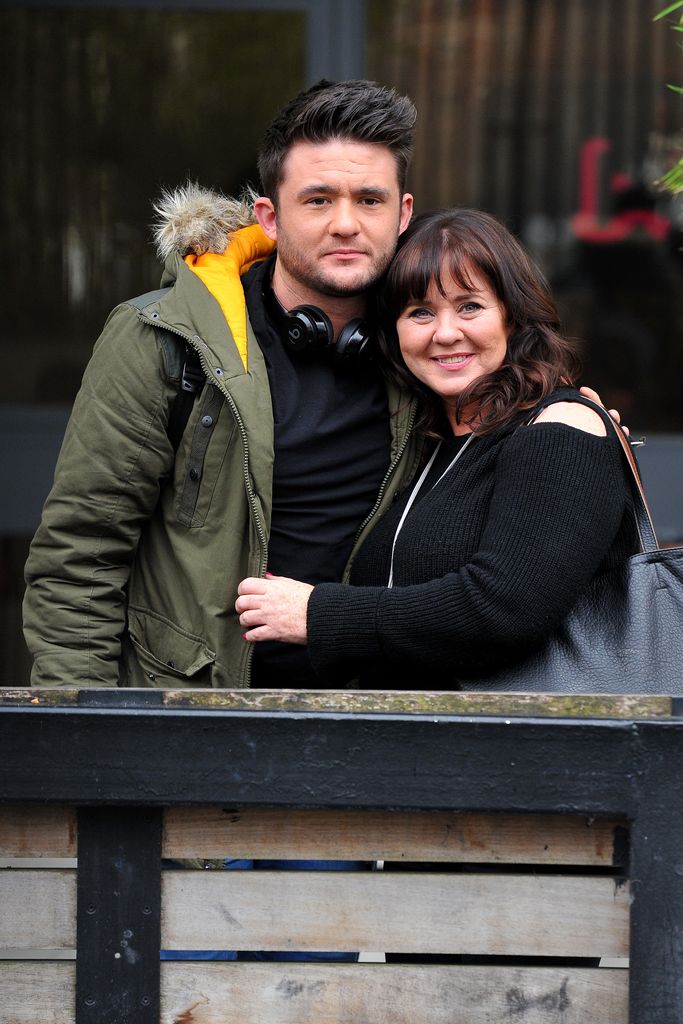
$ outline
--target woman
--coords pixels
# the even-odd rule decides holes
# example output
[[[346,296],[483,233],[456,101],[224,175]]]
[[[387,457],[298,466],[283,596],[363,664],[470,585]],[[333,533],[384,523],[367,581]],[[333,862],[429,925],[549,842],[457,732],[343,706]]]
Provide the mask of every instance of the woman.
[[[392,687],[457,688],[510,664],[551,633],[593,577],[637,549],[620,447],[604,416],[585,404],[572,386],[579,368],[571,345],[560,336],[557,311],[543,276],[511,234],[492,217],[479,211],[462,209],[427,214],[417,218],[403,236],[383,292],[383,351],[390,372],[418,402],[429,455],[421,475],[370,533],[354,563],[349,583],[315,586],[273,576],[242,581],[236,606],[248,641],[277,640],[307,644],[314,668],[326,682],[357,678],[367,686],[390,674]]]

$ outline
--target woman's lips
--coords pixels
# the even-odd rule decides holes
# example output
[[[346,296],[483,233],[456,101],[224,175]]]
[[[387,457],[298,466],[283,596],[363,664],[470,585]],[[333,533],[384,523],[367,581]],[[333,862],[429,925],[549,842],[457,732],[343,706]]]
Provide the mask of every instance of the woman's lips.
[[[436,362],[440,366],[450,369],[457,369],[466,365],[474,358],[474,354],[470,353],[464,354],[456,354],[448,356],[442,356],[432,357],[432,361]]]

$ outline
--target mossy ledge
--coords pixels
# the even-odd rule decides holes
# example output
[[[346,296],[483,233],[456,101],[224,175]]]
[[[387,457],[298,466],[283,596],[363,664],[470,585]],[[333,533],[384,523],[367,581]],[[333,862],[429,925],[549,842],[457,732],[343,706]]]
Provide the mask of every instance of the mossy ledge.
[[[662,719],[672,716],[672,702],[669,696],[466,692],[405,691],[299,690],[238,690],[181,689],[161,691],[162,706],[174,709],[273,712],[443,715],[623,719]],[[0,705],[44,707],[89,706],[87,692],[67,687],[43,689],[1,687]],[[125,690],[127,706],[135,706],[135,690]],[[142,695],[150,693],[144,689],[137,691]]]

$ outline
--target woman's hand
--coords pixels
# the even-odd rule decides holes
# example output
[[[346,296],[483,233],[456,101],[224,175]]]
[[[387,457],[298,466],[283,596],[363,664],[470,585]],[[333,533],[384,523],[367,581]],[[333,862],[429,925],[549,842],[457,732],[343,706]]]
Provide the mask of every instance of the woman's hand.
[[[297,644],[305,644],[307,640],[307,605],[313,586],[284,577],[274,576],[268,573],[265,578],[248,578],[239,583],[235,609],[239,614],[240,624],[248,629],[243,638],[249,641],[279,641]]]

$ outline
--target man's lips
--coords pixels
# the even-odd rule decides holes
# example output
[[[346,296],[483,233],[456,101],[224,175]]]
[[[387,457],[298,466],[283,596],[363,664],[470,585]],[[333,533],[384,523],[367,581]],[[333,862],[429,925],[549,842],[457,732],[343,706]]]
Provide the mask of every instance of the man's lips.
[[[367,255],[365,251],[359,250],[345,250],[339,249],[328,252],[324,255],[342,260],[358,258]]]

